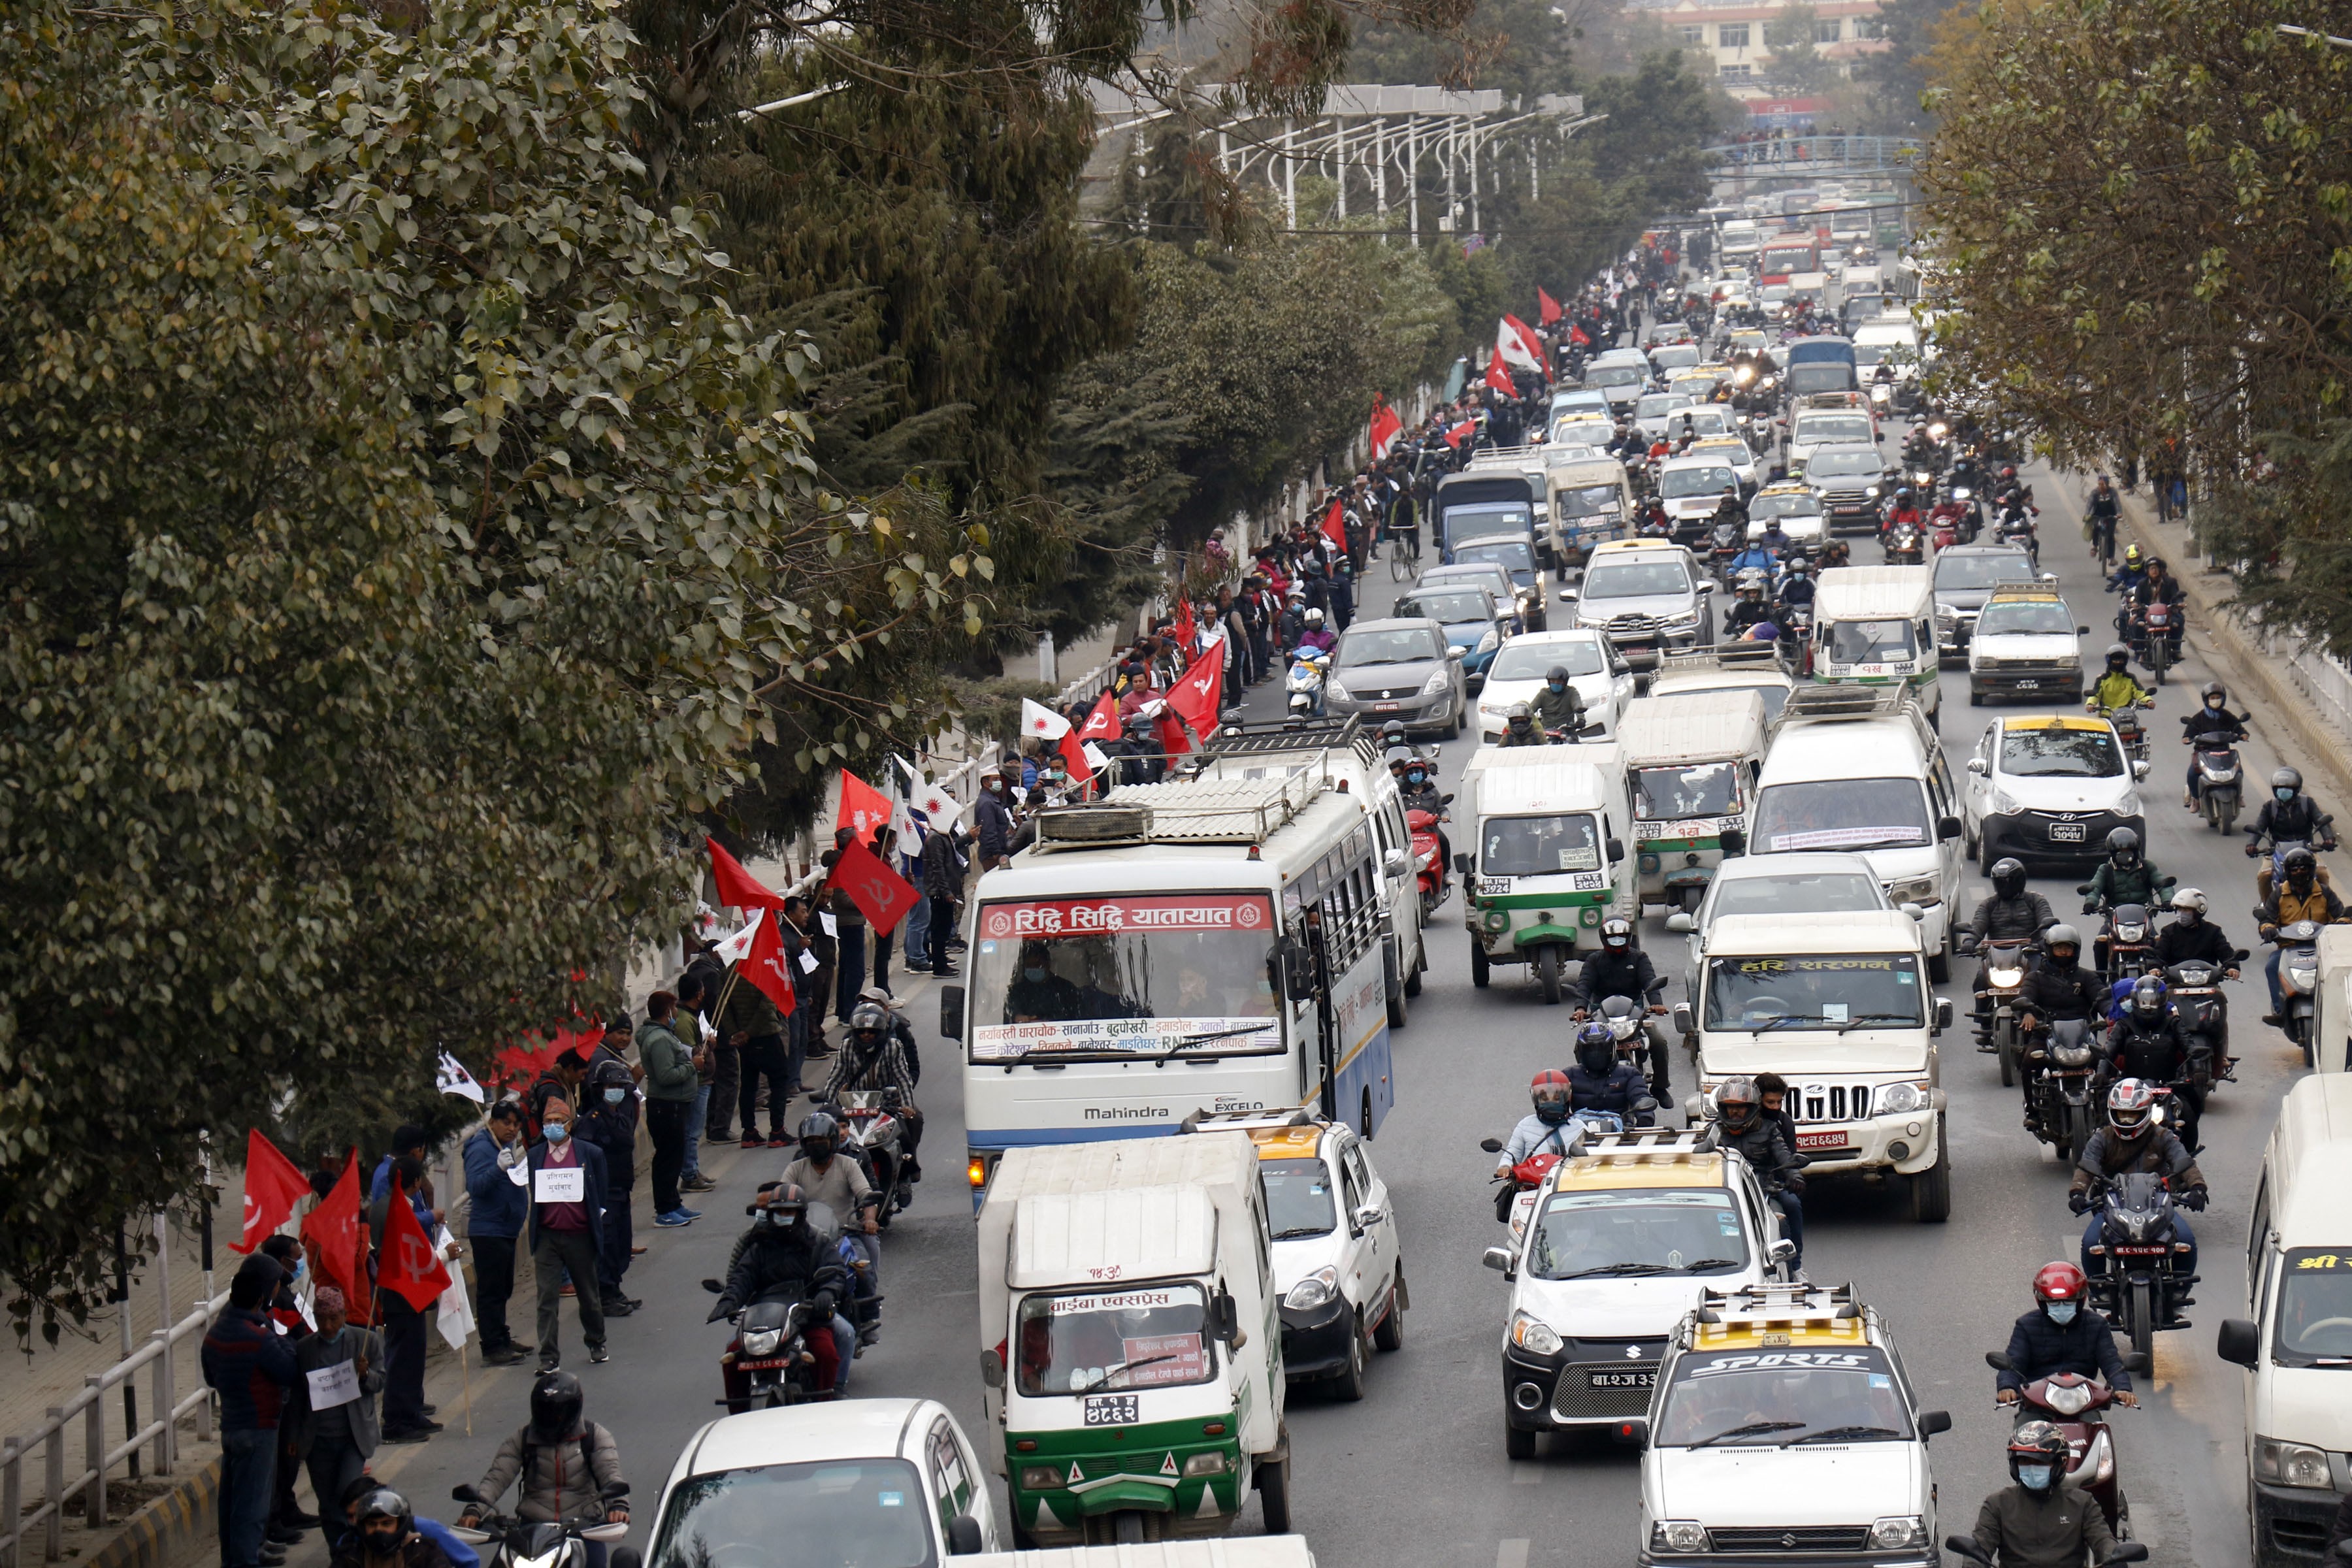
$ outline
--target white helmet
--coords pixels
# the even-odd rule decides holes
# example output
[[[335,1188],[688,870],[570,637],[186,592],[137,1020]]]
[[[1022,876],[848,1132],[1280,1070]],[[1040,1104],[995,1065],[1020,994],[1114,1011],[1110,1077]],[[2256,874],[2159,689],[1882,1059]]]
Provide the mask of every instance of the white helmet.
[[[2194,888],[2181,888],[2171,898],[2171,907],[2177,911],[2188,912],[2192,911],[2200,915],[2206,913],[2209,908],[2207,897],[2199,889]]]
[[[1309,607],[1304,614],[1304,623],[1310,626],[1319,626],[1326,620],[1323,610]]]

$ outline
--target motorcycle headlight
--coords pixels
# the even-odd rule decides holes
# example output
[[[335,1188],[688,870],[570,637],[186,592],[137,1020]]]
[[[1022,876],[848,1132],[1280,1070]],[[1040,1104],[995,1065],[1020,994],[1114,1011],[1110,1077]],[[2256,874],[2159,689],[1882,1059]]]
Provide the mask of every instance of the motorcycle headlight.
[[[782,1336],[781,1328],[745,1332],[741,1340],[743,1352],[750,1356],[763,1357],[773,1353],[779,1346]]]
[[[2061,1067],[2074,1068],[2087,1066],[2095,1054],[2092,1046],[2084,1045],[2053,1045],[2049,1051],[2053,1058]]]
[[[1972,490],[1967,486],[1958,486],[1953,488],[1952,494],[1955,500],[1961,501],[1969,500],[1972,497]]]
[[[1423,696],[1433,696],[1445,689],[1449,683],[1449,669],[1442,666],[1433,671],[1422,689]]]
[[[2316,966],[2292,964],[2287,966],[2290,976],[2298,987],[2307,992],[2315,988],[2316,977]]]
[[[1338,1278],[1335,1267],[1326,1266],[1300,1279],[1284,1296],[1284,1305],[1294,1310],[1310,1310],[1323,1306],[1334,1298],[1338,1289]]]
[[[1877,1109],[1885,1114],[1902,1115],[1916,1111],[1927,1102],[1927,1093],[1919,1084],[1906,1081],[1885,1086],[1877,1093]]]
[[[1499,639],[1497,632],[1490,628],[1482,637],[1476,646],[1475,652],[1482,655],[1495,651],[1499,646]]]
[[[2123,942],[2137,943],[2145,940],[2146,926],[2139,923],[2121,923],[2116,927],[2116,939]]]
[[[1695,1521],[1662,1521],[1654,1522],[1653,1530],[1653,1549],[1682,1552],[1703,1552],[1710,1550],[1710,1541],[1705,1527]]]
[[[1925,1543],[1925,1530],[1921,1516],[1890,1516],[1875,1520],[1871,1530],[1871,1541],[1874,1549],[1890,1550],[1918,1546]]]
[[[1509,1328],[1509,1337],[1512,1343],[1536,1355],[1546,1356],[1558,1353],[1563,1345],[1560,1337],[1551,1327],[1522,1311],[1515,1313]]]
[[[2077,1415],[2089,1405],[2092,1396],[2092,1384],[2060,1385],[2054,1384],[2047,1389],[2044,1403],[2053,1410],[2066,1415]]]
[[[1990,986],[2000,989],[2013,988],[2021,984],[2023,972],[2021,967],[1988,966],[1987,980]]]
[[[2332,1488],[2327,1456],[2323,1449],[2257,1436],[2255,1446],[2254,1467],[2257,1479],[2283,1486],[2324,1489]]]

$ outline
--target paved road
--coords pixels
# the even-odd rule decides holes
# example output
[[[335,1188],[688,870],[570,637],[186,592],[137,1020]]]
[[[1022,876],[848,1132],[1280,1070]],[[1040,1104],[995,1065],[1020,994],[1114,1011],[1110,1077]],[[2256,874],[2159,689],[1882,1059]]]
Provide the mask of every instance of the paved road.
[[[1485,993],[1470,986],[1458,900],[1440,912],[1433,974],[1394,1045],[1399,1096],[1373,1152],[1396,1195],[1414,1289],[1404,1351],[1378,1358],[1367,1400],[1346,1406],[1309,1392],[1293,1395],[1295,1521],[1327,1562],[1412,1563],[1454,1568],[1625,1562],[1634,1545],[1635,1458],[1603,1443],[1551,1446],[1533,1463],[1509,1464],[1502,1453],[1496,1353],[1507,1286],[1477,1260],[1496,1234],[1476,1142],[1523,1113],[1528,1078],[1568,1057],[1568,1017],[1505,970]],[[2005,1472],[1983,1350],[2002,1344],[2037,1264],[2075,1253],[2062,1169],[2021,1129],[2017,1098],[1959,1030],[1945,1039],[1955,1212],[1943,1226],[1910,1224],[1898,1191],[1821,1180],[1808,1195],[1810,1275],[1821,1282],[1851,1279],[1888,1315],[1909,1363],[1956,1426],[1933,1444],[1944,1529],[1962,1529]],[[2126,1479],[2137,1526],[2161,1561],[2224,1568],[2245,1563],[2240,1373],[2212,1355],[2212,1330],[2242,1299],[2243,1228],[2262,1141],[2300,1061],[2258,1022],[2263,1005],[2257,977],[2232,988],[2242,1076],[2215,1097],[2204,1125],[2215,1206],[2198,1219],[2205,1274],[2194,1330],[2162,1337],[2148,1407],[2117,1416]],[[648,1310],[614,1327],[614,1362],[582,1371],[593,1414],[618,1427],[647,1520],[657,1485],[687,1437],[711,1415],[722,1326],[705,1326],[700,1277],[718,1271],[753,1180],[779,1164],[776,1155],[719,1152],[705,1163],[724,1183],[691,1231],[657,1233],[629,1282]],[[929,1057],[923,1089],[934,1176],[885,1243],[886,1336],[856,1366],[856,1393],[939,1396],[980,1434],[972,1230],[954,1162],[962,1142],[956,1059],[919,1015]],[[2163,690],[2150,731],[2160,741],[2147,793],[2153,857],[2165,870],[2209,891],[2227,931],[2250,946],[2251,863],[2178,806],[2175,721],[2209,672],[2193,655]],[[476,1437],[453,1429],[425,1447],[386,1450],[377,1466],[430,1512],[486,1464],[499,1432],[521,1419],[526,1367],[475,1378]],[[2080,510],[2071,486],[2039,474],[2048,539],[2043,552],[2084,622],[2100,627],[2112,608],[2071,521]],[[1957,764],[1990,714],[1967,706],[1964,679],[1948,672],[1944,732]],[[1653,921],[1645,935],[1663,969],[1679,973],[1683,944]],[[2264,774],[2274,758],[2260,713],[2247,761]],[[2042,878],[2034,885],[2068,913],[2075,878]],[[1393,595],[1383,568],[1369,584],[1367,614],[1385,609]],[[1469,753],[1460,741],[1443,748],[1449,774]],[[457,1415],[453,1389],[438,1394],[446,1421]]]

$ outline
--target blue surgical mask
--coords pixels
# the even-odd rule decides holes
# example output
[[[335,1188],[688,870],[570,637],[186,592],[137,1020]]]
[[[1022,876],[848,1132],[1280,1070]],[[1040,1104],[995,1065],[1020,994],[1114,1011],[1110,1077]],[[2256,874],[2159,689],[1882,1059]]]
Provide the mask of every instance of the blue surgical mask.
[[[545,1135],[549,1142],[559,1145],[567,1142],[571,1136],[571,1130],[569,1124],[564,1122],[550,1122],[545,1127]]]
[[[2055,1300],[2045,1303],[2045,1310],[2050,1321],[2061,1326],[2068,1325],[2076,1318],[2079,1304],[2071,1300]]]
[[[2039,1491],[2048,1489],[2053,1483],[2054,1474],[2053,1467],[2046,1464],[2019,1465],[2017,1474],[2020,1483],[2030,1489]]]
[[[307,1271],[307,1260],[297,1257],[292,1271],[286,1281],[289,1287],[299,1283],[304,1277]]]
[[[1037,967],[1024,967],[1023,972],[1024,978],[1033,983],[1041,982],[1046,977],[1047,969],[1038,965]]]
[[[627,1098],[628,1090],[619,1087],[610,1087],[604,1090],[604,1099],[608,1105],[618,1105]]]
[[[2281,787],[2273,790],[2274,798],[2282,804],[2290,803],[2295,798],[2296,794],[2294,790]]]

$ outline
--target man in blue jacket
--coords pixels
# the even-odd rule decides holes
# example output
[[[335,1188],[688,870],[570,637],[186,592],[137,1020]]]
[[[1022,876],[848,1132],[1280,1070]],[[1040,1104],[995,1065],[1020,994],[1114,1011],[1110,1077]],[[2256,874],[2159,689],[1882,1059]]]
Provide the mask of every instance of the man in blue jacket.
[[[532,1344],[513,1340],[508,1320],[508,1306],[513,1290],[516,1248],[529,1209],[527,1156],[520,1104],[506,1099],[490,1109],[488,1124],[467,1140],[462,1151],[469,1199],[468,1239],[473,1250],[478,1294],[478,1311],[483,1359],[488,1365],[512,1365],[533,1349]]]
[[[200,1356],[205,1382],[219,1394],[224,1466],[217,1505],[222,1568],[260,1568],[276,1470],[279,1421],[297,1374],[291,1342],[278,1333],[265,1310],[282,1281],[283,1271],[274,1259],[257,1253],[243,1261],[233,1279],[227,1305],[203,1341]]]
[[[583,1339],[593,1363],[609,1361],[601,1294],[596,1286],[608,1194],[605,1155],[594,1143],[572,1136],[573,1109],[566,1100],[550,1098],[542,1111],[542,1138],[529,1149],[530,1252],[538,1279],[539,1367],[545,1372],[560,1365],[560,1294],[565,1269],[572,1275]]]

